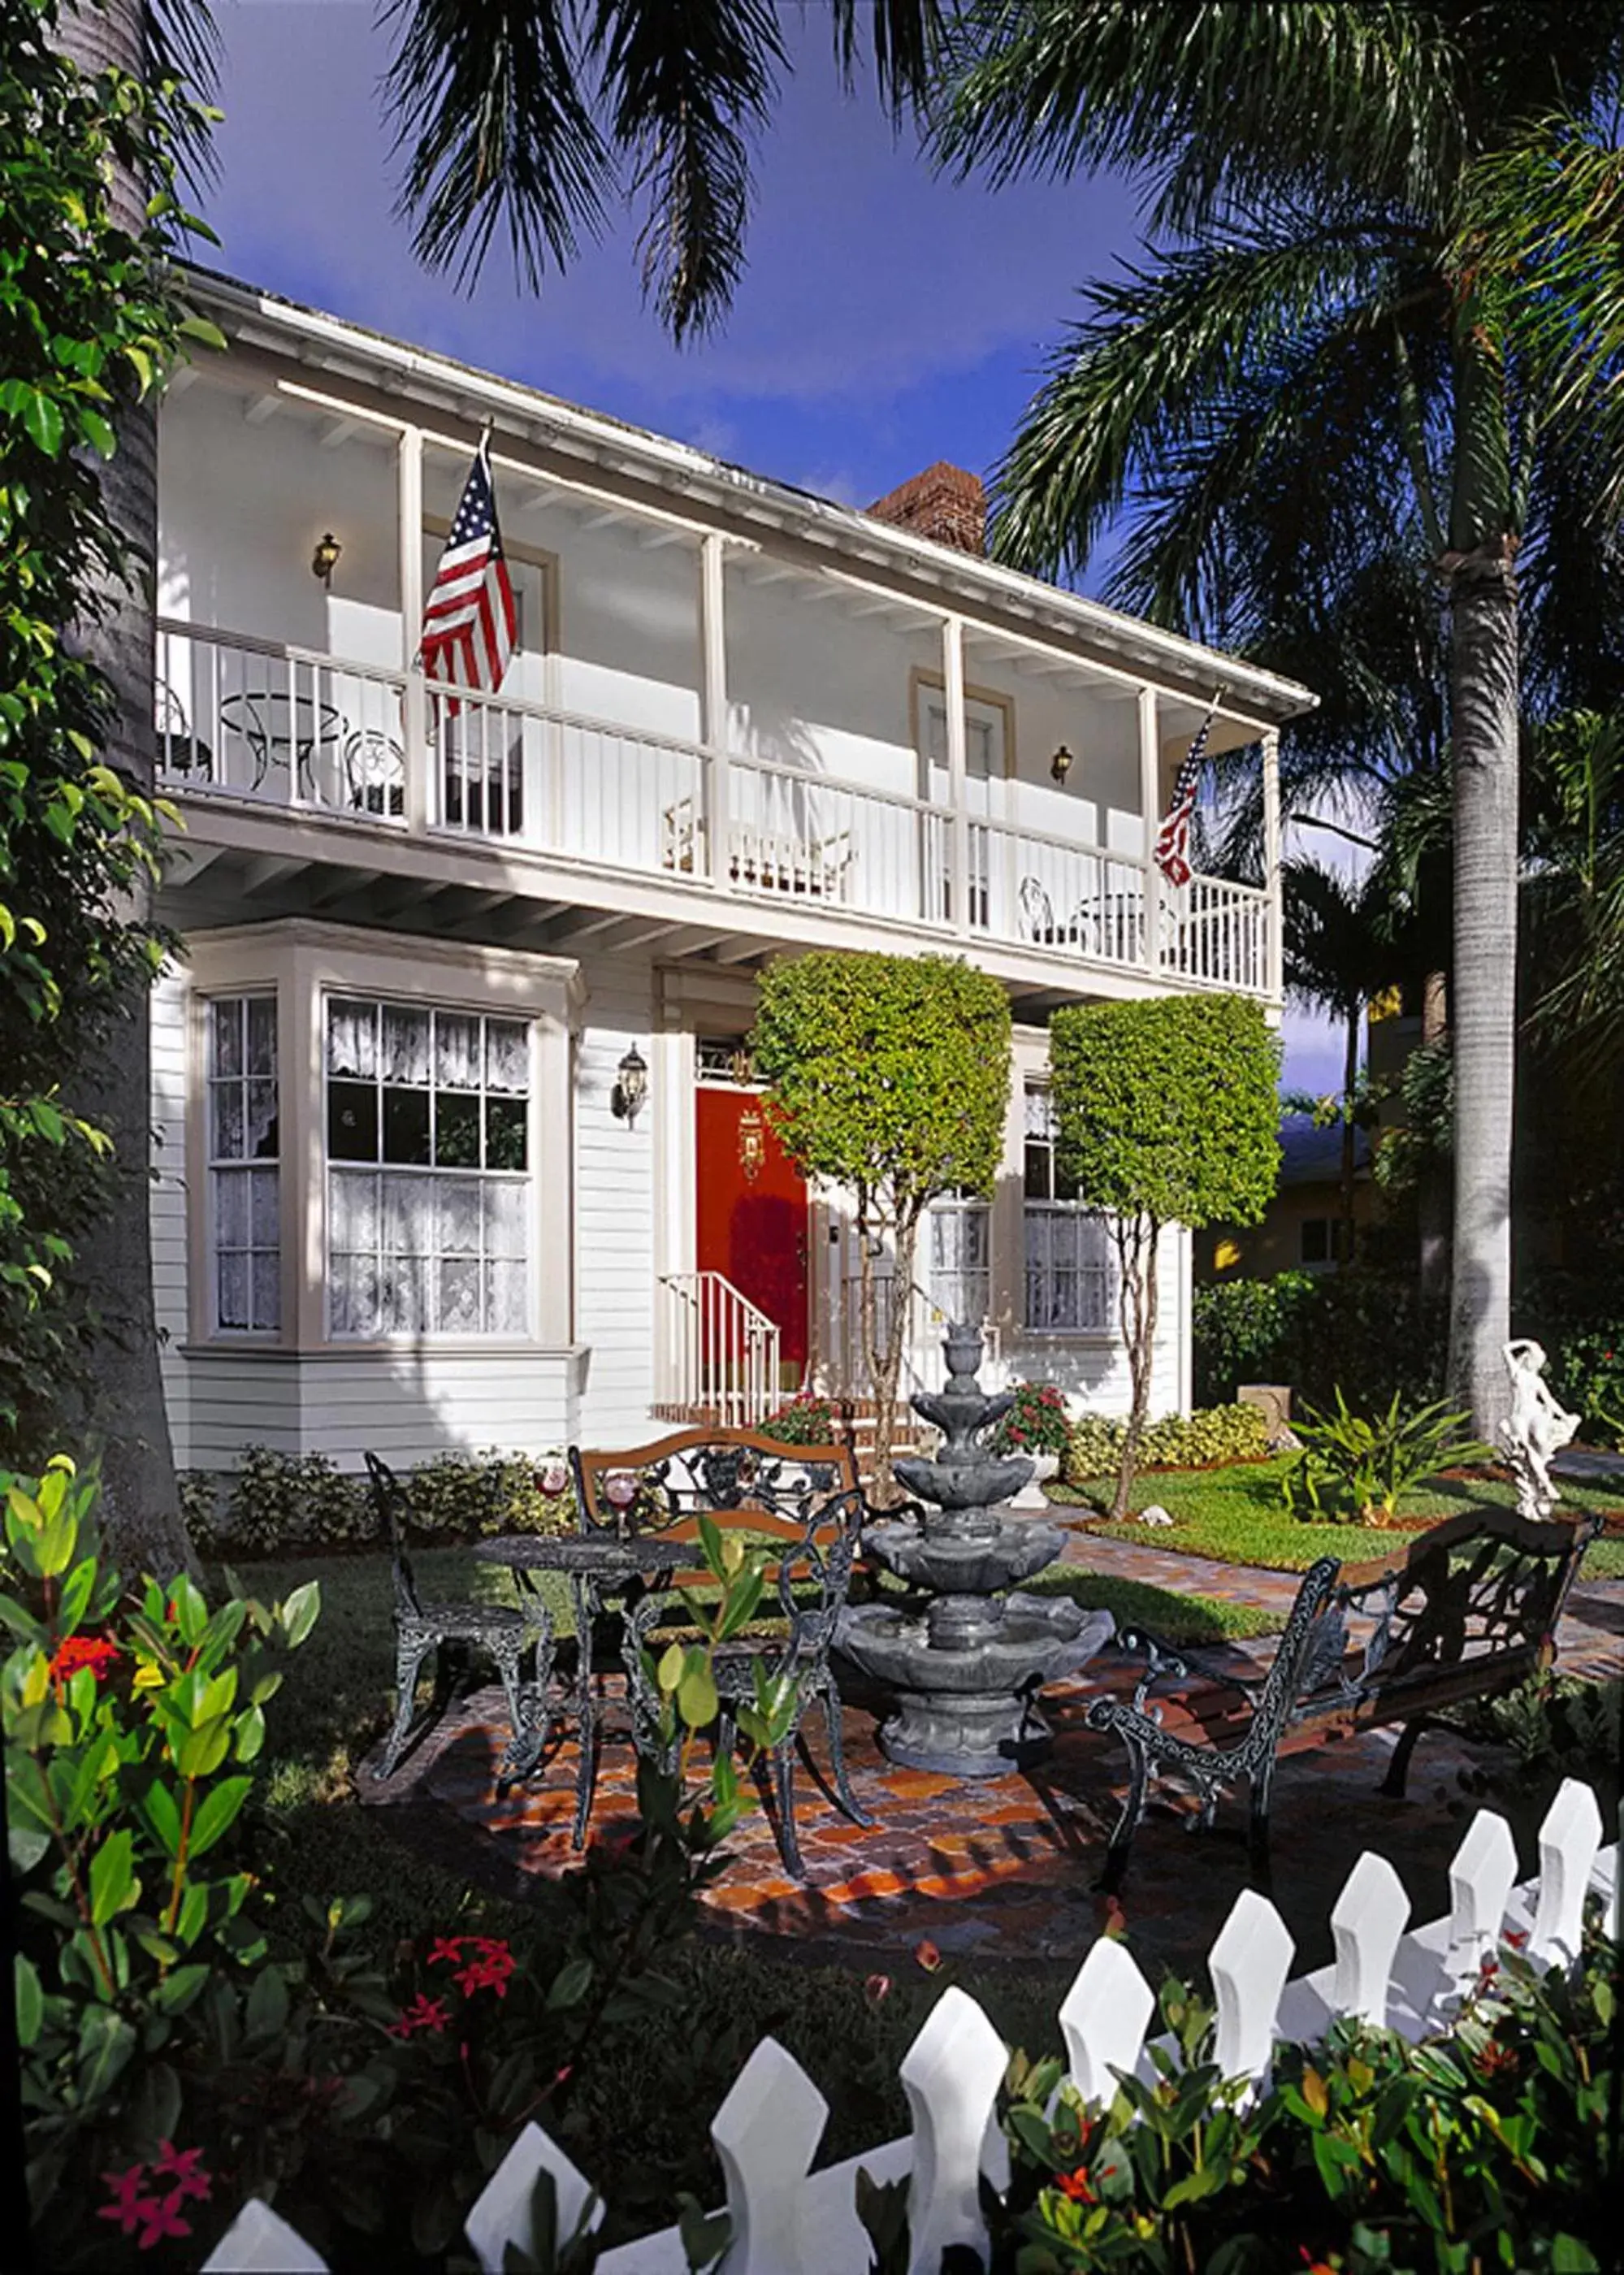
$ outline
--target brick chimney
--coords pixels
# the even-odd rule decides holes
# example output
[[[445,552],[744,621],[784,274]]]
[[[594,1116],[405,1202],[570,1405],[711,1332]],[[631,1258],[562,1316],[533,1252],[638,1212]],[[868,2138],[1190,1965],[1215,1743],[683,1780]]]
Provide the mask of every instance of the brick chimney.
[[[866,510],[872,515],[903,529],[978,556],[986,553],[986,501],[983,483],[975,473],[940,460],[892,490]]]

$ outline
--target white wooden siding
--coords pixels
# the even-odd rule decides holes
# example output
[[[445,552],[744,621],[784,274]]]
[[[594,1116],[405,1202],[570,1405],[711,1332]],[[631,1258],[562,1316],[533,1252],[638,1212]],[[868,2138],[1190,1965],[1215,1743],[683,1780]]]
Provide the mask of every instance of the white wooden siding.
[[[155,1319],[161,1340],[161,1367],[178,1463],[188,1466],[190,1373],[181,1350],[188,1334],[188,1268],[185,1117],[188,1074],[187,985],[184,970],[171,964],[155,985],[150,1001],[151,1115],[154,1130],[154,1177],[149,1200]]]
[[[582,964],[589,992],[578,1047],[576,1100],[576,1334],[588,1350],[580,1409],[581,1441],[590,1445],[633,1444],[650,1434],[650,1409],[653,1395],[654,1130],[657,1115],[680,1109],[678,1102],[652,1094],[632,1127],[614,1115],[609,1104],[620,1059],[633,1043],[651,1062],[652,969],[646,958],[608,957]]]

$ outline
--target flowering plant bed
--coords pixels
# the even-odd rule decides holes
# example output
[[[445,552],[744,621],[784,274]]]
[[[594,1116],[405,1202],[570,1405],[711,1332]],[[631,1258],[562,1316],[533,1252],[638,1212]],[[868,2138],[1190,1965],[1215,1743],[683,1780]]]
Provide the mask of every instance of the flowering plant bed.
[[[1063,1394],[1055,1385],[1022,1381],[1012,1386],[1016,1403],[999,1422],[993,1442],[999,1454],[1064,1456],[1069,1439],[1069,1425]]]

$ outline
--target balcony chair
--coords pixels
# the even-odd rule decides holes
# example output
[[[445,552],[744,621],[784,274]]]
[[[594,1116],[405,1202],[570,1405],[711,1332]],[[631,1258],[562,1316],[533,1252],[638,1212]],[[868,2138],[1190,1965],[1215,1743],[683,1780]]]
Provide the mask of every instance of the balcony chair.
[[[166,778],[182,777],[206,782],[213,778],[213,753],[209,744],[192,733],[184,704],[172,688],[160,678],[155,690],[155,728],[157,738],[157,761],[160,776]]]
[[[405,809],[405,765],[403,746],[386,732],[372,727],[350,731],[343,745],[341,763],[349,806],[353,811],[383,818],[402,818]]]
[[[1022,938],[1036,944],[1052,944],[1056,939],[1055,922],[1053,905],[1046,888],[1038,878],[1029,874],[1022,879],[1018,890],[1018,900]]]
[[[418,1675],[428,1654],[482,1647],[495,1662],[504,1689],[514,1736],[529,1728],[544,1707],[555,1647],[551,1614],[539,1597],[524,1610],[486,1604],[425,1602],[419,1595],[405,1542],[408,1500],[404,1485],[379,1456],[369,1451],[364,1455],[381,1538],[391,1553],[397,1699],[396,1718],[379,1772],[380,1779],[391,1777],[404,1747],[413,1713]],[[522,1662],[532,1634],[536,1636],[536,1660],[530,1685],[522,1682]]]

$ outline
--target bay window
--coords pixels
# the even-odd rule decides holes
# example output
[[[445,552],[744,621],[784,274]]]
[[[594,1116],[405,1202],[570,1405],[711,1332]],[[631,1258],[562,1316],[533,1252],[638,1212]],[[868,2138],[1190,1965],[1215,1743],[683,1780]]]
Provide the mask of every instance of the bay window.
[[[1054,1334],[1103,1334],[1114,1332],[1114,1268],[1109,1230],[1104,1214],[1085,1206],[1075,1182],[1063,1176],[1057,1165],[1054,1118],[1047,1085],[1027,1083],[1024,1093],[1024,1176],[1025,1323],[1029,1331]]]

